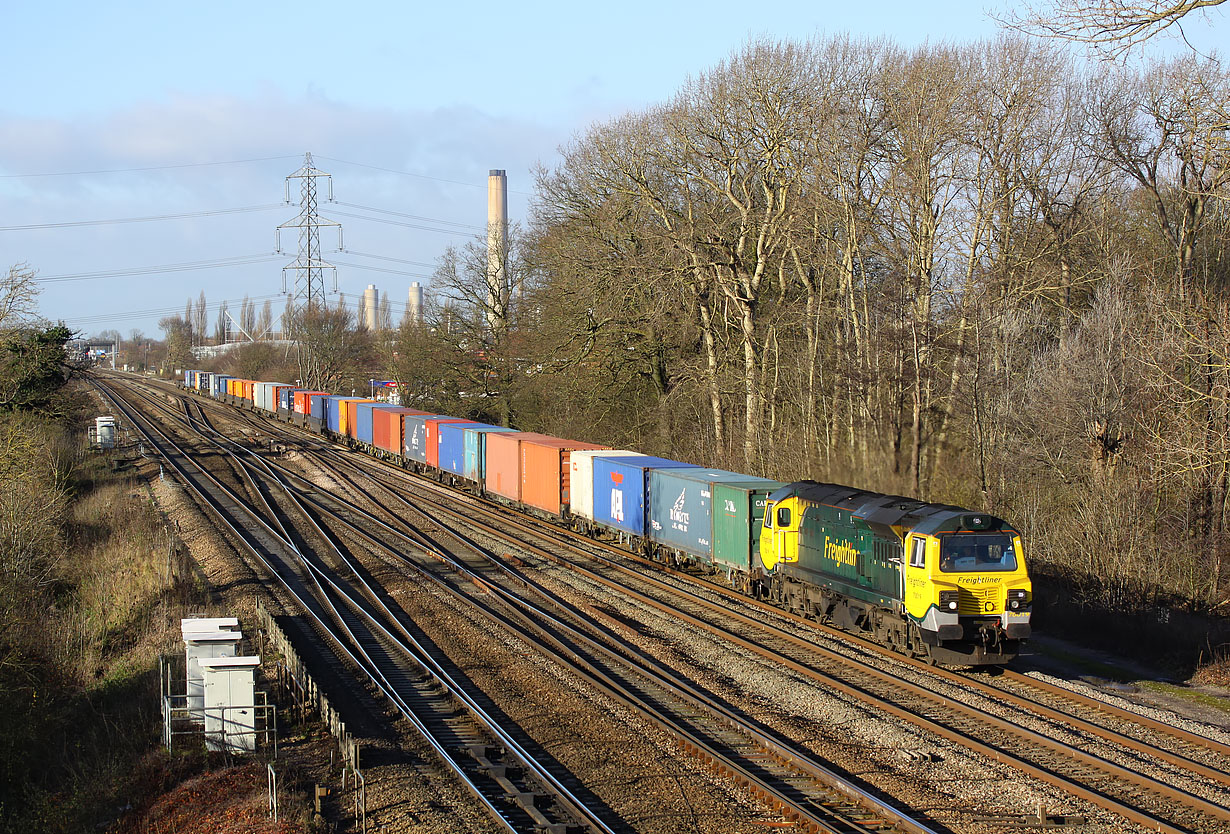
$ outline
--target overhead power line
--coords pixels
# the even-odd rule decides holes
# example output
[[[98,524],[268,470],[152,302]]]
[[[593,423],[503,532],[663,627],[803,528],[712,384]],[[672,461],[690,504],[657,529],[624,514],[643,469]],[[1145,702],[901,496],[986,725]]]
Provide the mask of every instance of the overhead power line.
[[[297,156],[277,156],[213,162],[189,163],[114,169],[102,169],[82,171],[8,174],[0,175],[0,179],[79,176],[102,174],[140,172],[163,170],[182,169],[198,167],[244,164],[256,162],[295,159]]]
[[[348,248],[341,251],[345,254],[353,255],[409,265],[422,267],[435,270],[436,264],[402,259],[362,252],[359,252]]]
[[[93,314],[86,316],[64,318],[64,322],[79,325],[86,325],[112,321],[120,321],[159,316],[173,315],[185,311],[182,304],[175,307],[167,307]],[[215,312],[225,305],[230,308],[242,305],[244,299],[226,299],[218,302],[207,302],[206,307],[208,311]],[[276,294],[250,297],[246,299],[251,303],[285,297],[280,294]]]
[[[209,210],[197,212],[139,217],[96,220],[75,221],[0,227],[0,231],[22,231],[43,229],[122,224],[183,219],[229,214],[281,209],[285,207],[283,203],[270,204],[224,209]]]
[[[52,283],[68,281],[123,277],[170,272],[188,271],[267,262],[280,259],[276,254],[262,253],[257,255],[236,256],[227,258],[111,270],[62,275],[40,276],[33,279],[39,283]]]
[[[431,278],[430,274],[425,274],[379,267],[355,263],[345,262],[335,260],[334,263],[339,266],[345,266],[364,270],[412,277],[426,279]]]
[[[469,182],[446,179],[417,173],[383,167],[323,156],[319,158],[338,163],[359,167],[421,179],[482,189],[486,190],[487,186],[486,182],[481,183]],[[534,196],[530,193],[510,190],[509,194],[514,193],[524,196]]]
[[[364,220],[402,227],[448,234],[472,237],[476,234],[471,231],[464,231],[460,229],[447,229],[421,225],[383,218],[338,211],[330,212],[337,216],[341,216]]]
[[[485,227],[472,224],[462,223],[435,218],[414,215],[395,211],[339,201],[334,201],[335,205],[344,206],[421,221],[456,227],[481,232],[485,232]]]

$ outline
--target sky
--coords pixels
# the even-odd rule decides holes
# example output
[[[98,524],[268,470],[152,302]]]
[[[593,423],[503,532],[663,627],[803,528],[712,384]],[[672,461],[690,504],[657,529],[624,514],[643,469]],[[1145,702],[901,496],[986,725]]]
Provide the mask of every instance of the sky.
[[[275,228],[298,214],[297,181],[286,204],[286,179],[311,152],[317,168],[332,175],[333,203],[321,203],[319,214],[342,224],[344,251],[325,253],[337,267],[338,289],[354,300],[370,282],[389,295],[398,318],[413,280],[426,286],[442,252],[485,235],[488,170],[507,170],[510,218],[523,223],[532,199],[536,166],[552,167],[560,149],[591,125],[668,100],[690,76],[707,71],[754,37],[803,40],[820,34],[886,38],[904,46],[994,38],[1000,26],[990,17],[1015,1],[926,3],[904,0],[852,3],[712,0],[703,4],[627,0],[617,3],[416,3],[214,2],[196,5],[132,1],[109,4],[46,1],[0,3],[0,27],[7,35],[0,63],[0,269],[23,263],[39,275],[41,314],[90,335],[109,329],[158,337],[158,319],[178,313],[204,290],[212,323],[222,300],[235,312],[244,296],[282,308],[283,267],[296,257],[297,234],[284,232],[278,254]],[[1217,48],[1225,14],[1215,10],[1211,23],[1194,22],[1186,28],[1196,46]],[[325,232],[323,246],[336,249],[337,236]]]

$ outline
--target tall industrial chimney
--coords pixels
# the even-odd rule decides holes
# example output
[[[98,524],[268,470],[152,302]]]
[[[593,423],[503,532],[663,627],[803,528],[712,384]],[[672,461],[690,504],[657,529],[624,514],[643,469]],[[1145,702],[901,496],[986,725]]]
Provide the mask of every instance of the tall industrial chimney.
[[[377,329],[378,323],[379,294],[375,284],[369,284],[367,288],[364,292],[361,310],[361,318],[368,330],[373,332]]]
[[[510,291],[507,267],[508,229],[507,194],[507,179],[505,170],[494,169],[489,171],[488,190],[488,272],[487,276],[488,294],[488,324],[493,333],[506,327]]]
[[[424,292],[419,282],[413,282],[410,286],[409,291],[407,309],[407,315],[410,321],[416,324],[422,323],[423,317],[423,304]]]

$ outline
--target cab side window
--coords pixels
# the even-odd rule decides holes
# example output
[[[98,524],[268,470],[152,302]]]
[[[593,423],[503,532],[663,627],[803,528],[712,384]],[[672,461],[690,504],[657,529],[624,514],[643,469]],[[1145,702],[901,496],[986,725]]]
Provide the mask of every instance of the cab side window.
[[[789,507],[781,507],[776,510],[776,526],[780,528],[785,528],[790,526],[791,520],[791,512]]]
[[[910,558],[910,566],[920,568],[925,567],[925,561],[926,543],[925,539],[915,537],[913,541]]]

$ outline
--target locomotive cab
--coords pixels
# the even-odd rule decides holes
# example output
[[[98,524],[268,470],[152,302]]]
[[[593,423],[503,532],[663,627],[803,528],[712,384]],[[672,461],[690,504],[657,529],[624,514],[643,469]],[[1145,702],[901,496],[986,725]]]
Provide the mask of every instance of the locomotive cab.
[[[932,661],[954,665],[1000,664],[1012,659],[1030,633],[1031,590],[1019,534],[1003,520],[954,507],[813,482],[797,482],[770,495],[760,542],[760,559],[765,593],[783,606],[849,630],[869,633],[881,642]]]

